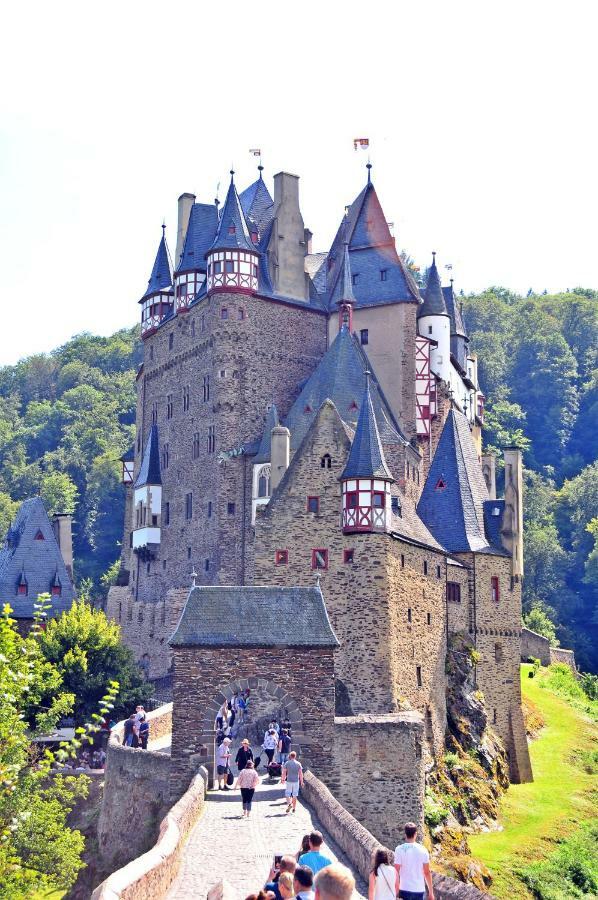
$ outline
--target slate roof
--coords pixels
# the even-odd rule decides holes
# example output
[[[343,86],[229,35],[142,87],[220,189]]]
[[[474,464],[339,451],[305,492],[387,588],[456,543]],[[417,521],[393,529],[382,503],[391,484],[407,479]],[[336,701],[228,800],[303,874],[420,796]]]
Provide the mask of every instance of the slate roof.
[[[371,477],[389,480],[394,480],[388,469],[385,458],[378,429],[369,387],[369,374],[366,378],[366,386],[351,448],[345,468],[341,476],[342,479],[365,478]]]
[[[442,288],[446,308],[451,320],[451,335],[456,335],[461,337],[468,338],[467,331],[461,314],[460,305],[455,296],[452,284],[450,286]]]
[[[135,448],[134,443],[119,459],[123,462],[127,462],[134,461],[135,457]]]
[[[505,499],[485,500],[483,504],[485,532],[488,539],[489,543],[493,548],[503,550],[505,555],[509,555],[502,545],[501,532],[505,508]]]
[[[262,463],[270,461],[271,457],[271,433],[273,428],[280,423],[277,409],[275,404],[272,404],[267,413],[263,435],[256,455],[253,461],[255,463]]]
[[[485,528],[484,505],[488,499],[488,493],[467,419],[462,413],[452,409],[447,418],[417,508],[417,513],[432,534],[444,548],[451,552],[486,552],[496,550],[502,554],[500,546],[490,546],[495,534],[486,535]]]
[[[172,287],[173,282],[172,277],[172,269],[170,257],[165,238],[164,227],[162,237],[158,249],[152,271],[149,279],[147,288],[143,296],[139,302],[156,293],[167,290]]]
[[[423,302],[418,309],[417,318],[428,316],[449,316],[446,305],[434,254],[432,264],[428,272],[428,277]]]
[[[305,384],[290,410],[284,424],[291,432],[291,447],[295,451],[300,445],[323,402],[328,398],[334,403],[342,420],[355,429],[366,385],[366,371],[372,368],[356,337],[343,327]],[[370,386],[372,401],[381,438],[384,444],[408,444],[381,390],[373,376]]]
[[[75,596],[75,591],[58,546],[53,529],[41,498],[35,497],[22,502],[0,550],[0,603],[10,603],[15,618],[32,618],[34,611],[33,605],[40,593],[49,593],[57,578],[62,588],[61,596],[52,596],[52,607],[49,614],[53,616],[69,609]],[[15,589],[24,576],[28,589],[27,595],[18,595]],[[39,532],[44,539],[35,539]]]
[[[231,180],[220,216],[218,227],[213,243],[209,248],[208,252],[224,249],[232,249],[249,251],[257,254],[258,250],[251,239],[245,216],[234,182],[233,174],[231,171]]]
[[[355,304],[355,296],[353,291],[351,267],[347,241],[344,242],[343,253],[342,268],[339,281],[338,302],[345,302]]]
[[[191,209],[188,226],[182,252],[177,265],[176,274],[197,270],[206,271],[205,255],[214,240],[218,226],[218,213],[217,208],[214,204],[194,203]]]
[[[328,307],[332,309],[339,298],[340,288],[340,276],[343,264],[343,244],[348,239],[352,273],[357,278],[353,287],[357,307],[400,302],[412,302],[420,300],[417,285],[396,250],[395,244],[373,184],[369,181],[350,206],[333,242],[329,255],[331,264],[327,274],[328,294]],[[387,273],[384,281],[380,276],[383,269]]]
[[[159,454],[158,433],[158,425],[152,425],[149,434],[144,451],[141,465],[135,483],[135,488],[141,487],[147,485],[161,485],[161,474]]]
[[[331,626],[320,587],[236,586],[193,587],[169,645],[177,647],[337,647],[338,643]]]
[[[274,202],[262,177],[260,169],[259,178],[239,195],[239,199],[245,216],[257,225],[260,235],[260,237],[273,218]]]
[[[305,260],[305,270],[311,281],[311,285],[315,294],[322,295],[326,293],[327,275],[327,261],[328,255],[325,251],[306,255]]]

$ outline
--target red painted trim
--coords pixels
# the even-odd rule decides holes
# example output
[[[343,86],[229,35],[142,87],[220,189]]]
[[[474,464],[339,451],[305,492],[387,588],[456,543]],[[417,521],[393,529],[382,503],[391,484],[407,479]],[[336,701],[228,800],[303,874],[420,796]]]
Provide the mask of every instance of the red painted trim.
[[[321,571],[328,570],[329,564],[329,553],[327,548],[316,548],[312,550],[312,570]],[[324,557],[325,563],[324,567],[316,565],[316,553],[321,553]]]
[[[308,496],[306,502],[306,511],[314,513],[319,513],[320,509],[320,497],[315,495],[311,496]],[[311,499],[317,501],[317,510],[310,509],[310,503]]]
[[[235,285],[228,285],[226,286],[219,286],[210,288],[207,292],[207,296],[218,293],[239,293],[249,295],[251,296],[256,294],[256,291],[252,289],[243,287],[239,287]]]

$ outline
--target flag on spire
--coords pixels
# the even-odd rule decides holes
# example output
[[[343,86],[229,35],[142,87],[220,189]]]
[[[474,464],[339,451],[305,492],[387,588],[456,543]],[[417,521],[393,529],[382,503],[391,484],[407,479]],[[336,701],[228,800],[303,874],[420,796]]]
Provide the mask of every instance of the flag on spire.
[[[369,138],[357,138],[353,140],[354,146],[354,150],[356,151],[359,149],[363,150],[369,148]]]
[[[257,148],[251,148],[248,152],[254,156],[261,157],[261,149]]]

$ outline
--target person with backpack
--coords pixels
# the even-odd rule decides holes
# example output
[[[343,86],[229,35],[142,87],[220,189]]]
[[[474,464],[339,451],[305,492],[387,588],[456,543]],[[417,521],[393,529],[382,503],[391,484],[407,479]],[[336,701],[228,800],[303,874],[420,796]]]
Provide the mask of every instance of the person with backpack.
[[[292,740],[287,730],[283,728],[280,734],[278,745],[279,759],[280,764],[283,765],[287,762],[289,753],[290,753]]]

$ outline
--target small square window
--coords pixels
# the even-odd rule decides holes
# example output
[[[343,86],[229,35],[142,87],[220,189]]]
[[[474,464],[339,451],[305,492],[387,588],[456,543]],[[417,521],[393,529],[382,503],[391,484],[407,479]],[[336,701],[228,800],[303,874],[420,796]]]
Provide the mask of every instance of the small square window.
[[[227,505],[227,511],[229,515],[234,515],[235,513],[235,503],[233,502],[228,502]]]
[[[432,335],[433,331],[433,328],[430,324],[428,327],[428,334],[431,335]]]
[[[275,557],[275,565],[284,565],[288,564],[288,558],[289,554],[287,549],[280,549],[276,550]]]
[[[361,345],[365,345],[369,344],[369,330],[367,329],[364,329],[360,330],[360,339]]]
[[[228,308],[223,307],[221,310],[221,319],[226,320],[229,318]]]
[[[323,570],[328,570],[328,549],[312,549],[312,569]]]
[[[345,549],[343,556],[345,564],[349,564],[354,562],[354,554],[355,552],[353,548],[349,549]]]
[[[314,513],[319,513],[319,496],[309,496],[307,499],[307,511]]]

